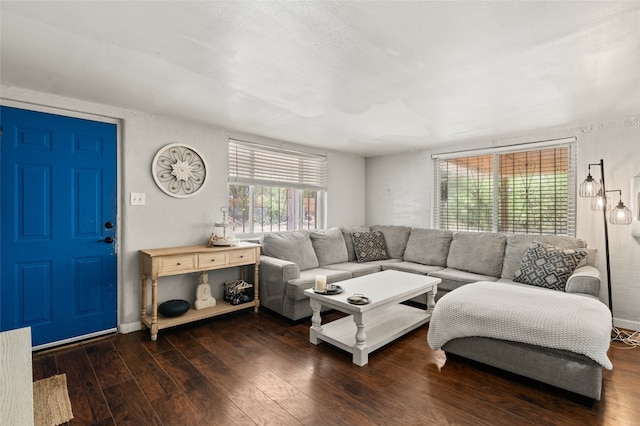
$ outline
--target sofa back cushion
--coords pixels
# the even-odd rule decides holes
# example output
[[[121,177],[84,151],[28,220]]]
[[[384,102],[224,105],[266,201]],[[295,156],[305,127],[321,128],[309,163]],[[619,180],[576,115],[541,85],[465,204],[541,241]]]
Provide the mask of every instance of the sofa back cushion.
[[[264,235],[263,248],[263,253],[268,256],[290,261],[296,263],[301,271],[318,267],[319,263],[311,242],[308,231],[297,231],[278,233],[269,233]]]
[[[343,234],[344,239],[347,250],[348,258],[348,262],[356,261],[357,257],[354,248],[352,236],[352,232],[366,232],[370,231],[370,228],[366,226],[352,226],[346,227],[346,226],[340,228]]]
[[[331,228],[331,229],[311,231],[309,235],[320,266],[329,265],[339,263],[343,263],[348,261],[348,255],[346,246],[342,231],[338,228]]]
[[[450,247],[449,253],[447,259],[447,267],[469,272],[496,277],[500,277],[501,273],[507,238],[504,234],[484,232],[455,232]]]
[[[425,265],[445,267],[450,246],[453,236],[453,231],[416,228],[412,228],[409,237],[404,254],[404,260]]]
[[[411,231],[411,227],[401,226],[388,226],[376,225],[371,227],[371,231],[379,231],[383,235],[387,251],[388,258],[398,259],[402,259],[405,251],[407,242]]]
[[[561,248],[574,249],[581,249],[586,248],[587,244],[585,240],[570,237],[546,235],[511,235],[507,238],[507,242],[501,275],[501,278],[508,279],[513,279],[516,271],[520,266],[524,255],[533,242],[538,242]]]

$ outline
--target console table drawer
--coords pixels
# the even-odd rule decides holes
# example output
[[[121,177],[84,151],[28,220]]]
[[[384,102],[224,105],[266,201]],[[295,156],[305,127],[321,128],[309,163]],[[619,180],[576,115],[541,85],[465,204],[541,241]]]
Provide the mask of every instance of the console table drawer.
[[[183,271],[192,270],[196,268],[195,255],[184,255],[182,256],[170,256],[162,257],[161,260],[160,273],[178,271]]]
[[[205,268],[226,265],[228,262],[227,252],[223,252],[221,253],[199,254],[198,257],[198,268]]]
[[[255,255],[256,251],[253,249],[249,249],[245,250],[234,250],[229,252],[229,264],[241,263],[245,263],[249,262],[251,263],[255,262]]]

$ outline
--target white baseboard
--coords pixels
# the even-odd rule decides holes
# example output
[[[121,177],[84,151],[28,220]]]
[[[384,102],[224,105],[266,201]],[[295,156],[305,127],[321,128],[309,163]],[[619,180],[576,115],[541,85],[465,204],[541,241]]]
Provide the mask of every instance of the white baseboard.
[[[133,323],[124,324],[120,324],[118,328],[118,332],[122,334],[125,334],[141,330],[141,325],[140,321],[137,321]]]
[[[640,331],[640,322],[636,321],[623,320],[614,318],[614,326],[625,329],[630,330],[636,331]]]

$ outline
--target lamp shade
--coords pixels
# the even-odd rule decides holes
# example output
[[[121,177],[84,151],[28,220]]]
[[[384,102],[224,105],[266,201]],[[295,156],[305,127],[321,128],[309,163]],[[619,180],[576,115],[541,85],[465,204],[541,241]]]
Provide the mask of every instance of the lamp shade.
[[[579,195],[582,197],[593,197],[597,195],[602,189],[602,185],[597,181],[593,179],[590,172],[587,177],[579,186]]]
[[[613,224],[622,225],[626,225],[631,224],[632,220],[632,214],[631,210],[626,207],[621,200],[616,207],[610,211],[609,221]]]
[[[609,210],[611,207],[611,198],[604,195],[600,191],[598,195],[592,197],[590,206],[592,210],[597,211]]]

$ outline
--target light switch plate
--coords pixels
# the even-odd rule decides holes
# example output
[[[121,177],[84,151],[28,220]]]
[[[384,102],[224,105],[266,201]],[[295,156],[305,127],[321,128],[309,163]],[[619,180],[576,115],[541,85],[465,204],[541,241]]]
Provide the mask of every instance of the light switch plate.
[[[130,193],[130,205],[145,205],[145,193]]]

